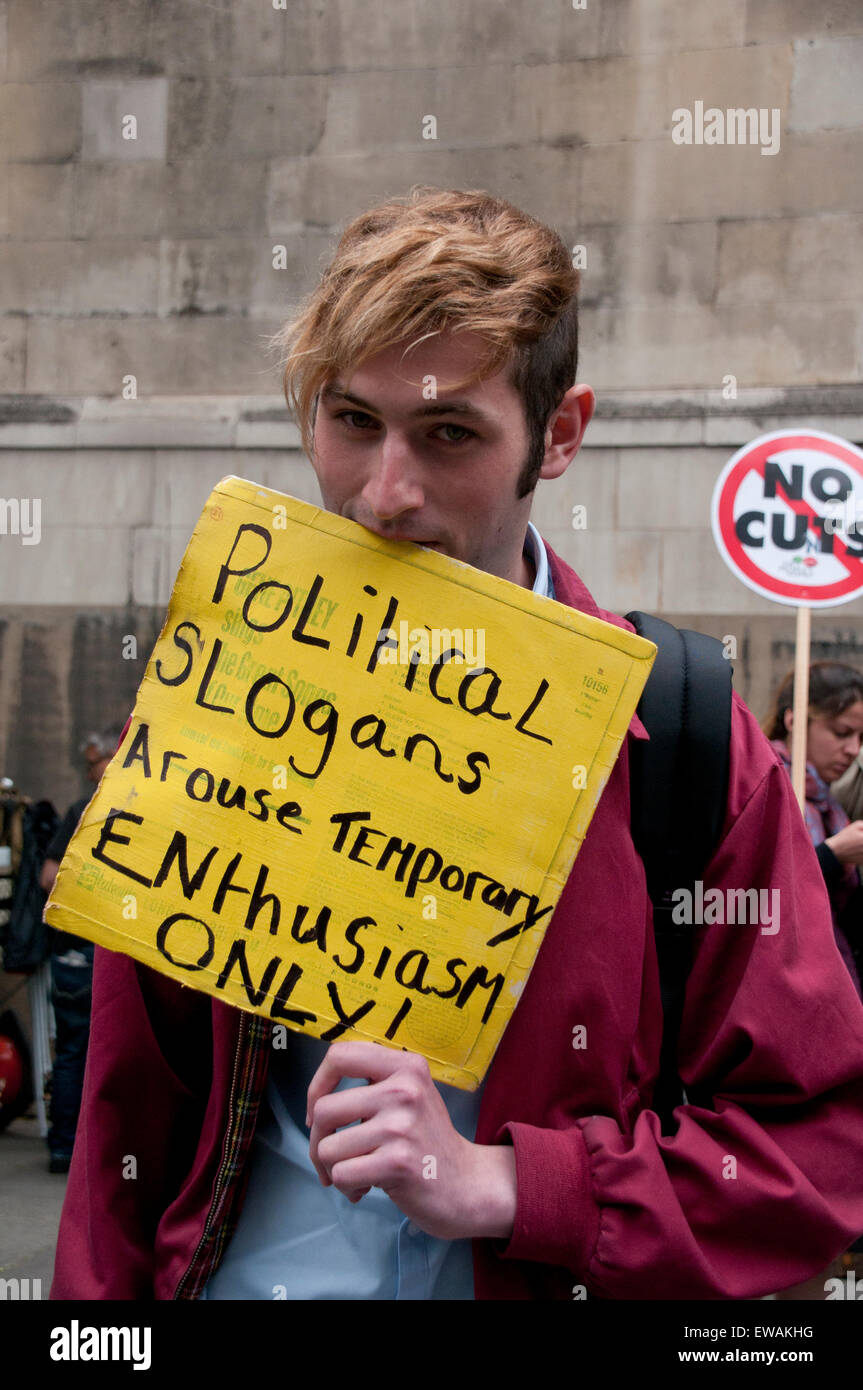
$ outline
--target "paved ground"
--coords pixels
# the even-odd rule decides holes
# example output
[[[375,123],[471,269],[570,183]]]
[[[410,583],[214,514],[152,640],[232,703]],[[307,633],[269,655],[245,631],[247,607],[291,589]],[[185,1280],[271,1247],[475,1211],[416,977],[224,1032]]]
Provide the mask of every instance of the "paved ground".
[[[48,1145],[39,1135],[36,1117],[23,1116],[0,1132],[0,1278],[16,1277],[42,1280],[41,1297],[47,1299],[53,1274],[55,1243],[67,1177],[48,1173]]]

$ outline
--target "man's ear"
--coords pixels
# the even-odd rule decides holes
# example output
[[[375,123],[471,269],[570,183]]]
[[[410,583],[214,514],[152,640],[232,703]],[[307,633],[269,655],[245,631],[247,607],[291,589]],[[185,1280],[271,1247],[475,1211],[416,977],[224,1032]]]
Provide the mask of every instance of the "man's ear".
[[[565,472],[581,445],[585,431],[593,415],[595,407],[595,394],[588,384],[576,384],[568,390],[562,401],[552,416],[546,429],[544,459],[538,476],[543,479],[551,479],[559,477]]]

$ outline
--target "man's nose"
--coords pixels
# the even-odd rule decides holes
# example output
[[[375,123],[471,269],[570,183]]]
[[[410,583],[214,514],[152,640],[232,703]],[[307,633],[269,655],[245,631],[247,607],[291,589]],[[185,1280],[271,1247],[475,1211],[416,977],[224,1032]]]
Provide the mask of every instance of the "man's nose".
[[[387,431],[374,457],[369,478],[363,490],[363,497],[375,516],[381,520],[388,520],[396,517],[406,511],[415,510],[423,505],[424,494],[420,478],[418,465],[408,441],[393,431]]]

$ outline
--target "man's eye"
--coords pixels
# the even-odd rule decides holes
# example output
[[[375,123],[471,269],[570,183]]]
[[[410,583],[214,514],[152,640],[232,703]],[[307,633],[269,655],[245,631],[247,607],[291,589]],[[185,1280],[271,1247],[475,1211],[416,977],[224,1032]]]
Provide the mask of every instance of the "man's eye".
[[[374,425],[375,421],[367,412],[353,410],[355,411],[341,411],[337,417],[342,420],[349,421],[351,426],[356,428],[363,429],[368,428],[369,424]]]
[[[446,442],[455,443],[462,442],[468,438],[473,437],[473,432],[465,427],[454,423],[448,423],[440,426],[439,429],[445,431],[456,432],[455,438],[451,433],[446,436]]]

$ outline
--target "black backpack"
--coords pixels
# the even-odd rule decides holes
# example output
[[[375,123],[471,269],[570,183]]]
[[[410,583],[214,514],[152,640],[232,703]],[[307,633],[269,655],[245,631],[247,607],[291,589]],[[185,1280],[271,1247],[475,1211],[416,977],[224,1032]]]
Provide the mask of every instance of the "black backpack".
[[[665,1135],[675,1132],[672,1110],[687,1099],[677,1070],[677,1044],[689,971],[692,963],[692,926],[673,924],[671,894],[682,886],[691,890],[705,869],[718,843],[726,810],[731,719],[732,667],[719,640],[691,630],[677,628],[662,619],[637,611],[625,615],[640,635],[657,644],[657,655],[637,710],[651,738],[631,744],[631,821],[633,840],[644,863],[653,914],[664,1018],[660,1067],[653,1104]]]

